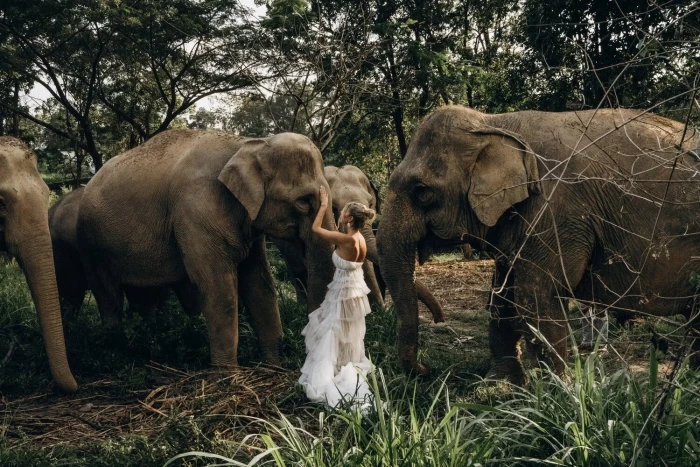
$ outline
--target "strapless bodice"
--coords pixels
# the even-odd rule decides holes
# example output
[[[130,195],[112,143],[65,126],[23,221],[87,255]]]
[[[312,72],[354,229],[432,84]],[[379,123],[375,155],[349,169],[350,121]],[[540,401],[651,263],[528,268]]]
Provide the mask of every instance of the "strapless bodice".
[[[363,264],[362,262],[354,262],[346,260],[340,257],[337,253],[337,251],[333,251],[333,262],[336,268],[336,269],[340,269],[350,271],[356,270],[361,268]]]

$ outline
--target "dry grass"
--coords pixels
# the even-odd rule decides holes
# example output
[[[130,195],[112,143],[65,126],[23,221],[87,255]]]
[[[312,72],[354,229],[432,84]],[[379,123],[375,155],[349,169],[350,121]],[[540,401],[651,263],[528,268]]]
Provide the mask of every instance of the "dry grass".
[[[68,397],[54,394],[38,394],[12,400],[0,399],[0,437],[5,437],[14,449],[28,444],[34,447],[79,446],[89,442],[103,441],[125,435],[140,435],[152,439],[174,422],[205,418],[209,420],[208,431],[216,432],[223,438],[235,428],[231,415],[246,415],[265,418],[275,410],[275,402],[280,394],[293,384],[294,374],[283,369],[262,367],[252,368],[237,368],[226,371],[208,370],[189,373],[153,363],[150,368],[157,372],[160,385],[151,390],[133,391],[116,398],[112,390],[120,382],[101,380],[85,385],[77,395]]]

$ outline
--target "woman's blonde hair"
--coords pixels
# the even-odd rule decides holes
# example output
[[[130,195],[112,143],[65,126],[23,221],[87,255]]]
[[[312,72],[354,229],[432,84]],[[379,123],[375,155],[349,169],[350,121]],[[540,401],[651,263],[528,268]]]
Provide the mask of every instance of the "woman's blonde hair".
[[[354,229],[358,230],[364,227],[367,222],[371,222],[375,216],[375,211],[369,208],[364,204],[356,202],[351,202],[346,204],[343,209],[351,218],[351,223]]]

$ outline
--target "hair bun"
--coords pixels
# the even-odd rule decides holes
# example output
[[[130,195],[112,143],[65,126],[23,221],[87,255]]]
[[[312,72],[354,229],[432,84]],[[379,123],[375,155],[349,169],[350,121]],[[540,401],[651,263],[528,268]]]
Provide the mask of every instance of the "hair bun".
[[[359,229],[363,227],[367,221],[371,222],[376,214],[374,210],[369,208],[365,205],[361,203],[355,202],[350,202],[342,209],[345,211],[352,217],[353,221],[353,225],[355,229]]]

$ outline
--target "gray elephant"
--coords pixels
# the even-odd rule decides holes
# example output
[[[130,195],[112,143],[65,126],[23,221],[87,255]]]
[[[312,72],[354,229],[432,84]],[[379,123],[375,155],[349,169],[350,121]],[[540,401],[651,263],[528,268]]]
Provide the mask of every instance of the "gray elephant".
[[[326,186],[320,152],[307,137],[288,133],[257,139],[244,138],[217,131],[170,130],[154,137],[142,145],[108,161],[86,186],[78,209],[77,238],[89,288],[93,291],[103,322],[108,326],[120,326],[124,287],[166,287],[184,281],[191,286],[188,294],[206,319],[212,364],[225,366],[237,364],[238,322],[238,298],[243,299],[265,360],[272,363],[279,362],[279,344],[282,333],[277,300],[264,245],[264,235],[301,240],[304,244],[308,273],[310,306],[318,306],[333,275],[330,245],[312,236],[311,225],[319,204],[319,186]],[[324,228],[335,229],[330,212],[324,221]]]
[[[85,188],[81,187],[71,191],[57,200],[49,210],[49,226],[56,269],[56,276],[62,313],[65,316],[80,309],[83,303],[86,293],[89,289],[88,280],[80,256],[77,234],[78,211]],[[148,287],[142,288],[123,285],[123,291],[131,307],[135,305],[144,315],[148,315],[163,304],[167,299],[170,292],[168,287]],[[196,304],[192,303],[192,298],[187,295],[191,286],[184,280],[172,286],[185,311],[191,314],[195,313]]]
[[[23,270],[36,308],[45,344],[51,372],[59,388],[66,392],[74,392],[77,388],[77,384],[68,365],[54,269],[53,257],[48,225],[47,213],[49,190],[38,172],[36,156],[26,145],[16,138],[8,137],[0,137],[0,249],[16,259]]]
[[[417,361],[418,327],[413,276],[416,251],[420,262],[427,260],[432,246],[466,241],[497,256],[490,307],[493,316],[489,328],[492,365],[487,377],[521,382],[525,377],[517,349],[519,340],[536,330],[547,340],[555,371],[563,371],[567,352],[568,317],[560,301],[564,296],[616,312],[658,315],[690,314],[697,292],[696,276],[700,270],[700,211],[696,208],[700,195],[700,167],[693,149],[698,147],[698,134],[680,123],[638,110],[607,109],[560,113],[524,111],[491,116],[460,106],[447,106],[433,112],[421,122],[404,160],[391,175],[378,242],[382,271],[396,304],[399,318],[399,354],[405,369],[424,374],[426,368]]]
[[[377,189],[362,170],[352,165],[346,165],[342,167],[328,166],[324,168],[325,177],[330,187],[332,198],[332,210],[336,223],[343,207],[349,202],[359,202],[380,213],[381,209],[380,197]],[[369,299],[372,304],[383,305],[383,299],[385,292],[385,286],[379,266],[375,235],[370,224],[361,229],[367,245],[367,259],[363,265],[365,281],[370,289]],[[306,267],[298,245],[290,241],[273,240],[285,260],[291,273],[297,294],[297,301],[305,303],[306,286],[305,282],[306,274]],[[417,279],[416,286],[418,299],[424,303],[432,313],[435,322],[444,322],[444,313],[441,306],[429,290]],[[339,225],[341,230],[345,226]]]

